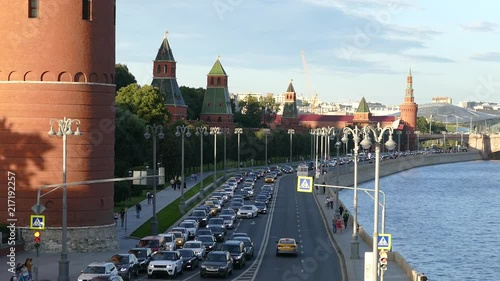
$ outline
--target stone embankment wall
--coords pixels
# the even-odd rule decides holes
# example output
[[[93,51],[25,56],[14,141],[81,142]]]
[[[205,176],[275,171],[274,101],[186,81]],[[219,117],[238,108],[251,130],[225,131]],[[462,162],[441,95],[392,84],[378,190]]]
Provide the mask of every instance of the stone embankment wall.
[[[485,160],[479,150],[472,150],[468,152],[431,154],[423,155],[409,156],[396,159],[386,160],[380,162],[380,177],[382,177],[398,173],[409,169],[426,166],[469,161]],[[354,182],[354,178],[353,173],[354,169],[353,165],[349,165],[330,168],[326,178],[326,184],[344,186],[353,186]],[[409,265],[403,256],[397,252],[390,252],[388,256],[389,260],[396,262],[410,280],[416,281],[419,273]],[[358,184],[368,181],[374,180],[375,176],[375,164],[364,163],[358,166]],[[372,246],[372,236],[360,225],[359,237],[366,243]],[[337,168],[339,176],[338,183],[336,177],[337,175]]]
[[[88,227],[67,227],[67,248],[68,252],[86,253],[87,252],[106,252],[118,250],[118,240],[116,234],[116,228],[115,223],[111,225]],[[42,241],[40,251],[42,253],[56,253],[61,252],[62,245],[61,241],[62,237],[61,227],[48,227],[42,231],[41,239]],[[26,229],[23,228],[22,230],[25,241],[24,248],[25,251],[34,251],[35,247],[34,246],[33,236],[34,230]]]

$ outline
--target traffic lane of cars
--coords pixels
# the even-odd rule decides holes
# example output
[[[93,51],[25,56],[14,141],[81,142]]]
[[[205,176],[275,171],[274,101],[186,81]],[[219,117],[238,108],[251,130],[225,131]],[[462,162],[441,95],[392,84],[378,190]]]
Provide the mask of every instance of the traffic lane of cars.
[[[268,214],[259,214],[257,217],[249,219],[243,218],[237,220],[233,228],[226,231],[225,240],[217,243],[215,248],[220,249],[224,242],[228,240],[234,232],[240,232],[247,233],[254,243],[254,256],[256,255],[261,245],[264,231],[268,218]],[[200,261],[199,265],[192,270],[185,270],[182,276],[177,277],[178,280],[202,280],[199,274],[199,267],[203,261]],[[253,258],[248,260],[245,266],[240,270],[236,266],[230,278],[235,278],[244,272],[244,269],[250,265],[254,260]],[[262,180],[258,180],[255,185],[254,190],[259,193],[262,185]],[[253,204],[253,200],[245,200],[245,204]],[[147,276],[141,276],[136,280],[143,280],[147,279]],[[236,194],[238,194],[241,188],[241,183],[236,190]],[[223,207],[226,208],[227,204]],[[163,278],[157,280],[162,280]]]
[[[268,246],[265,250],[264,256],[256,280],[341,280],[340,265],[339,259],[329,239],[319,210],[312,194],[296,192],[296,179],[294,175],[281,177],[276,202]],[[277,241],[283,237],[295,238],[298,242],[298,255],[284,255],[276,256]]]

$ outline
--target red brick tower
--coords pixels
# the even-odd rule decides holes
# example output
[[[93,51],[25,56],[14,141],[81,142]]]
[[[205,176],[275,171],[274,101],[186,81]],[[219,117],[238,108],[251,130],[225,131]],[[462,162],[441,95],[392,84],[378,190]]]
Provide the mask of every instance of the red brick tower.
[[[228,88],[228,76],[223,67],[218,57],[212,68],[207,76],[207,89],[205,94],[201,113],[200,114],[200,119],[210,126],[214,126],[234,128],[235,124],[233,122],[233,116],[230,99]]]
[[[401,115],[401,119],[405,125],[404,129],[406,132],[406,134],[409,134],[410,144],[413,144],[414,134],[416,130],[417,126],[417,117],[418,105],[414,101],[413,89],[412,80],[411,67],[407,77],[407,86],[404,101],[400,106]]]
[[[287,89],[285,93],[284,92],[285,98],[283,109],[282,120],[282,125],[292,128],[293,127],[298,127],[298,113],[296,101],[296,93],[293,84],[293,80],[291,80]]]
[[[184,100],[176,79],[176,62],[173,55],[172,50],[167,39],[168,32],[166,32],[153,64],[153,77],[152,86],[158,87],[160,92],[165,98],[165,106],[172,116],[172,121],[183,120],[187,120],[187,107]]]
[[[8,201],[15,205],[15,219],[18,227],[28,227],[31,211],[31,206],[36,203],[37,188],[42,185],[62,183],[63,143],[61,137],[48,137],[51,120],[61,120],[65,117],[80,120],[82,136],[67,136],[67,183],[71,182],[110,178],[114,178],[114,147],[115,115],[114,108],[115,86],[115,0],[98,1],[84,0],[79,1],[57,0],[50,1],[26,0],[22,1],[4,1],[0,14],[0,71],[0,174],[15,173],[15,195],[11,202],[7,200],[7,176],[0,177],[0,222],[6,222]],[[67,199],[68,251],[95,251],[116,249],[117,245],[113,214],[113,183],[68,187]],[[61,250],[62,193],[59,189],[41,198],[41,203],[45,206],[46,226],[42,247],[45,252]]]

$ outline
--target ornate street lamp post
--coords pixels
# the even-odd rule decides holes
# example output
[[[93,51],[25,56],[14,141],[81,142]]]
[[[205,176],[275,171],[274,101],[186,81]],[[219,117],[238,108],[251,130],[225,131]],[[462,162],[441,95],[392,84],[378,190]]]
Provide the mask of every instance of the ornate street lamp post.
[[[238,170],[241,170],[240,153],[241,155],[240,150],[240,136],[243,132],[243,129],[241,128],[235,128],[235,132],[233,133],[237,134],[238,142]]]
[[[227,167],[226,164],[226,158],[227,160],[226,153],[226,144],[227,134],[229,134],[229,128],[222,128],[222,132],[224,135],[224,158],[223,167],[224,171],[225,171]]]
[[[64,117],[62,120],[52,119],[49,121],[50,127],[48,134],[50,136],[62,136],[63,145],[62,184],[63,182],[62,191],[62,221],[61,256],[59,263],[58,281],[69,281],[69,264],[67,248],[67,197],[66,176],[67,172],[66,168],[67,156],[67,136],[81,136],[82,134],[80,130],[80,120],[76,119],[72,119]],[[54,132],[54,124],[58,124],[58,128]],[[71,130],[74,123],[76,126],[76,131]]]
[[[289,162],[291,165],[292,161],[292,151],[293,135],[295,134],[295,130],[293,129],[288,129],[288,133],[290,137],[290,153]]]
[[[191,135],[190,130],[189,132],[189,127],[184,125],[182,125],[176,127],[176,134],[175,132],[176,137],[181,137],[181,159],[181,175],[182,179],[181,186],[181,196],[180,207],[181,213],[184,213],[185,209],[184,187],[185,183],[185,179],[184,164],[185,160],[184,153],[184,143],[185,137],[190,137]]]
[[[270,133],[270,129],[265,128],[264,130],[263,128],[263,133],[265,137],[265,166],[269,165],[268,164],[268,152],[267,148],[268,142],[268,136]]]
[[[202,198],[204,197],[203,178],[204,180],[203,173],[203,136],[208,136],[207,127],[203,126],[199,126],[201,127],[196,127],[196,135],[199,136],[200,136],[200,191],[199,189],[200,198]]]
[[[353,189],[354,187],[353,205],[354,209],[353,218],[353,231],[351,245],[351,259],[359,259],[359,243],[357,229],[357,211],[358,199],[357,195],[358,171],[358,154],[360,138],[360,131],[356,125],[353,129],[346,127],[343,130],[344,135],[341,140],[343,143],[347,143],[349,139],[348,138],[348,134],[351,134],[353,136],[354,148],[353,158],[354,160],[354,184]]]
[[[214,136],[214,169],[213,182],[213,186],[215,187],[216,181],[217,175],[216,177],[217,167],[217,156],[216,152],[217,140],[217,135],[221,133],[221,128],[219,127],[211,127],[210,130],[210,134]]]
[[[383,140],[383,136],[385,132],[389,132],[389,138],[385,145],[388,150],[392,150],[396,147],[396,143],[392,139],[394,129],[390,125],[383,128],[380,127],[380,123],[378,123],[376,128],[371,125],[368,125],[363,128],[364,132],[364,138],[360,144],[364,149],[369,149],[372,144],[372,136],[375,143],[375,176],[374,207],[374,228],[372,240],[373,261],[372,262],[372,280],[377,281],[378,259],[378,224],[379,210],[378,212],[379,204],[379,194],[380,164],[380,147]]]
[[[146,125],[146,131],[144,135],[145,139],[149,139],[152,135],[153,139],[153,175],[156,176],[157,173],[156,168],[157,163],[156,162],[156,136],[160,139],[164,139],[163,126],[161,125]],[[151,235],[158,235],[158,225],[156,209],[156,200],[157,196],[156,192],[157,186],[157,178],[155,177],[153,179],[154,184],[153,185],[153,216],[151,222]]]

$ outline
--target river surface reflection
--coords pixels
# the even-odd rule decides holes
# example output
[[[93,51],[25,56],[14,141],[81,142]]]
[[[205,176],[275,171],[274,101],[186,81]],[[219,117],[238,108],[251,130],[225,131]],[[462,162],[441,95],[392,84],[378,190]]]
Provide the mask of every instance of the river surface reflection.
[[[500,280],[500,161],[473,161],[416,168],[380,179],[380,189],[387,194],[386,209],[385,232],[391,234],[393,239],[393,250],[399,252],[415,270],[426,273],[430,280],[449,281],[463,280],[496,281]],[[358,222],[371,234],[373,233],[373,199],[363,192],[359,192]],[[340,198],[349,210],[353,210],[353,192],[345,190],[340,193]],[[374,189],[374,180],[359,185],[359,187]],[[381,204],[383,197],[379,196]]]

